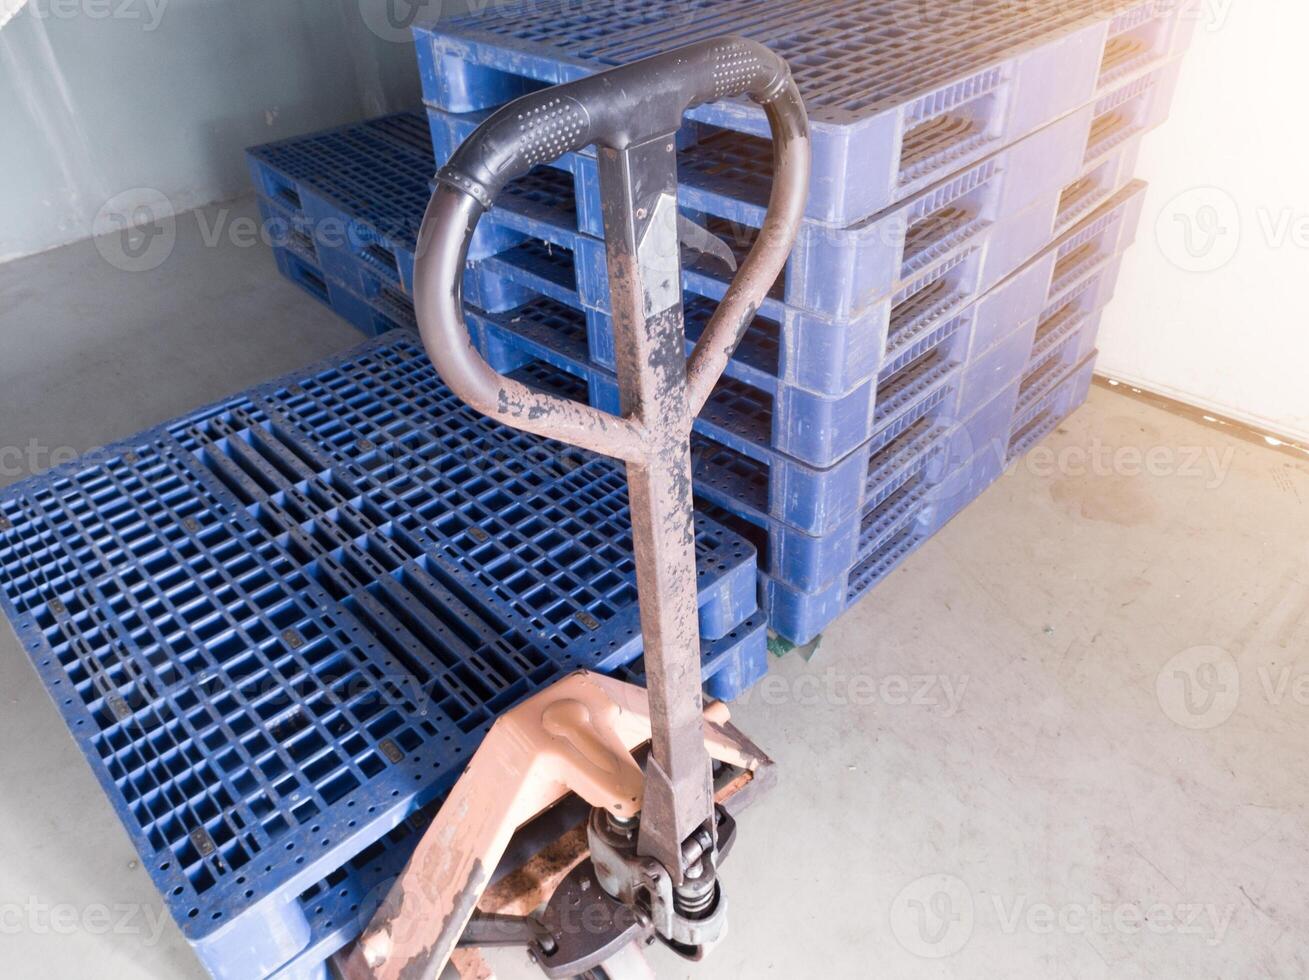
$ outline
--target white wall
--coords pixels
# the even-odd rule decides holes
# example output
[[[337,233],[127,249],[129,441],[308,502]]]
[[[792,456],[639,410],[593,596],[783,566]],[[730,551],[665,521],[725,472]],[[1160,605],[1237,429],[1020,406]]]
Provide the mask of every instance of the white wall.
[[[1125,262],[1117,293],[1101,328],[1099,372],[1292,438],[1309,441],[1309,114],[1304,105],[1309,74],[1309,4],[1301,0],[1202,0],[1203,18],[1186,62],[1170,120],[1145,140],[1138,173],[1151,184],[1138,240]]]
[[[31,0],[0,33],[0,262],[89,236],[107,202],[130,215],[134,200],[167,201],[178,213],[249,189],[243,147],[418,104],[419,90],[413,47],[404,31],[390,29],[385,20],[386,0]]]

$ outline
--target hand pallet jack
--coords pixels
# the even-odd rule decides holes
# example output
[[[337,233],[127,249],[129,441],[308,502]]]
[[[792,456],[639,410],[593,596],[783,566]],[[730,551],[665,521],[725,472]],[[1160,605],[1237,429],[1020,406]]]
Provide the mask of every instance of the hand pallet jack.
[[[768,758],[729,723],[725,704],[702,705],[690,448],[691,426],[762,301],[784,268],[803,214],[809,181],[810,151],[806,111],[787,64],[764,46],[727,35],[521,97],[492,114],[442,167],[420,231],[414,288],[417,319],[425,347],[445,383],[469,405],[502,423],[622,460],[626,463],[647,689],[588,672],[573,673],[498,718],[355,947],[338,961],[348,978],[438,978],[458,947],[522,944],[550,977],[649,976],[639,946],[658,940],[694,960],[725,934],[726,905],[717,871],[735,836],[734,806],[722,802],[771,772]],[[597,147],[622,415],[617,416],[527,387],[492,370],[470,342],[462,310],[462,275],[477,222],[508,182],[543,164],[592,145]],[[685,355],[680,243],[722,253],[727,247],[678,215],[676,136],[684,113],[699,104],[746,95],[765,108],[774,143],[774,178],[766,221],[689,358]],[[486,913],[485,894],[511,844],[564,802],[589,804],[584,833],[557,842],[551,895],[534,885],[545,909],[537,915]]]

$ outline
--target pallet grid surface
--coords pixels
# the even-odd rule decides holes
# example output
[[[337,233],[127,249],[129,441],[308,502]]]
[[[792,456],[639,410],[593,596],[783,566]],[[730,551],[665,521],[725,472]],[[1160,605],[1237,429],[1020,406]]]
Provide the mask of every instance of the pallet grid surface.
[[[623,472],[613,461],[499,427],[466,408],[440,383],[415,334],[396,330],[347,355],[211,407],[0,492],[0,602],[181,928],[216,977],[269,973],[302,952],[311,932],[297,897],[447,789],[498,713],[572,669],[621,670],[640,657],[640,641]],[[704,516],[696,518],[704,668],[710,694],[732,697],[755,680],[763,666],[763,626],[756,613],[753,548]],[[523,377],[577,395],[572,381],[538,370]]]
[[[824,1],[656,0],[636,7],[618,0],[592,4],[547,0],[517,4],[417,26],[415,34],[425,101],[440,109],[459,113],[493,107],[534,89],[570,80],[692,42],[737,33],[768,45],[789,62],[810,113],[815,160],[808,214],[833,223],[848,225],[1036,130],[1184,49],[1195,26],[1194,0],[1036,0],[1020,4],[991,0],[962,4],[941,0],[860,0],[835,6]],[[741,100],[698,106],[687,118],[719,128],[765,136],[769,132],[762,109]]]

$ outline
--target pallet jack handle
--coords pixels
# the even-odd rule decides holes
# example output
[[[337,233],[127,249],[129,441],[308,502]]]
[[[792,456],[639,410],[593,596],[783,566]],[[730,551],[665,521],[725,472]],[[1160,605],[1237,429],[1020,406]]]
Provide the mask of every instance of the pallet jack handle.
[[[367,932],[354,962],[373,976],[409,975],[409,963],[423,963],[418,976],[440,968],[460,935],[506,839],[505,826],[564,791],[574,791],[631,829],[630,867],[673,889],[657,904],[665,918],[659,934],[690,951],[712,942],[725,921],[715,874],[718,839],[711,761],[714,717],[726,718],[724,706],[703,706],[690,442],[691,427],[757,310],[782,272],[803,218],[809,179],[810,149],[806,111],[787,64],[763,45],[727,35],[521,97],[494,113],[462,144],[441,170],[419,234],[414,291],[416,317],[424,345],[445,383],[470,406],[507,425],[625,461],[627,472],[647,691],[583,674],[559,682],[498,721]],[[467,257],[478,222],[507,183],[543,164],[594,144],[597,148],[621,416],[538,391],[494,371],[472,345],[464,319],[461,293]],[[679,232],[676,137],[684,113],[698,105],[746,95],[764,107],[773,136],[774,181],[763,227],[688,359],[685,352]],[[616,719],[639,720],[650,745],[643,772],[634,765]],[[439,908],[436,941],[414,939],[417,893],[425,888],[435,895],[423,908]],[[482,806],[474,783],[496,797],[499,784],[517,783],[517,796],[500,808]],[[610,895],[624,890],[616,858],[604,871]],[[636,773],[640,792],[619,791]],[[463,817],[446,813],[454,799]],[[733,749],[742,760],[757,754]]]
[[[712,814],[709,762],[700,739],[701,688],[689,446],[691,422],[704,404],[758,308],[783,270],[804,212],[809,183],[810,147],[806,110],[787,63],[763,45],[741,37],[725,35],[519,98],[494,113],[458,148],[441,171],[420,231],[415,281],[415,309],[424,344],[445,383],[472,407],[505,424],[623,460],[627,462],[645,658],[655,732],[650,759],[641,853],[674,862],[683,841]],[[532,389],[491,369],[470,341],[462,310],[461,289],[468,249],[480,218],[509,182],[541,164],[597,144],[622,417]],[[684,113],[699,104],[746,95],[765,108],[773,136],[774,180],[764,225],[689,357],[685,357],[677,199],[676,138]]]
[[[803,102],[786,62],[764,46],[741,37],[725,35],[519,98],[494,113],[459,147],[437,175],[438,189],[429,204],[420,230],[414,292],[417,321],[425,345],[444,381],[469,405],[502,423],[634,463],[648,457],[648,425],[662,426],[667,420],[645,417],[646,404],[636,401],[623,418],[534,390],[493,370],[470,343],[462,310],[461,287],[468,250],[479,220],[506,184],[538,166],[596,143],[602,160],[669,137],[679,129],[684,113],[700,104],[747,95],[765,108],[772,132],[774,172],[767,217],[753,247],[688,360],[686,389],[691,418],[699,413],[744,332],[784,266],[795,239],[807,197],[810,165],[808,122]],[[630,195],[603,194],[607,236],[611,210],[632,203],[638,240],[652,222],[672,223],[676,213],[653,213]],[[676,239],[665,237],[666,254],[652,256],[665,274],[678,257]],[[667,147],[669,169],[675,174],[675,149]],[[614,265],[611,251],[611,276],[629,274]],[[647,188],[634,188],[637,197],[647,197]]]

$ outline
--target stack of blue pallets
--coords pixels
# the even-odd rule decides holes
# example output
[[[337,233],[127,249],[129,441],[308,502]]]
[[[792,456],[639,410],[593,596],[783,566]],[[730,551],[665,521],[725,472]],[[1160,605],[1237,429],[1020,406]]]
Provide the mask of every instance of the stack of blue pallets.
[[[851,2],[547,0],[417,31],[427,109],[254,149],[249,157],[281,271],[375,339],[357,349],[0,492],[0,603],[185,935],[215,977],[322,977],[326,958],[361,932],[436,806],[498,712],[578,666],[640,678],[640,640],[623,471],[614,462],[503,428],[468,410],[441,384],[411,329],[414,244],[435,167],[489,110],[520,93],[706,36],[739,31],[771,45],[790,60],[813,115],[815,167],[808,214],[796,251],[695,428],[702,653],[708,694],[731,699],[765,671],[763,596],[773,629],[799,643],[812,637],[1086,398],[1098,320],[1138,221],[1142,184],[1131,179],[1140,135],[1164,119],[1190,23],[1184,4],[1098,0],[984,0],[968,5],[897,0]],[[569,397],[615,408],[614,358],[594,156],[583,152],[533,172],[503,194],[480,228],[464,284],[474,339],[500,370]],[[770,157],[758,109],[733,103],[699,107],[680,134],[682,207],[742,251],[763,219]],[[723,272],[688,261],[685,278],[689,342],[727,286]]]
[[[1144,185],[1132,177],[1142,135],[1165,119],[1194,20],[1188,0],[1041,0],[1019,5],[993,0],[965,5],[879,0],[849,3],[719,0],[571,3],[548,0],[419,27],[416,36],[431,144],[412,113],[254,150],[250,161],[268,213],[312,241],[317,265],[291,247],[279,251],[282,268],[368,330],[410,324],[414,241],[431,174],[492,109],[517,95],[706,37],[734,31],[762,41],[789,59],[811,114],[815,162],[808,211],[794,254],[696,425],[696,491],[704,510],[756,542],[762,593],[772,629],[796,643],[810,640],[1079,405],[1087,395],[1100,312],[1112,296],[1122,253],[1134,240]],[[546,364],[585,381],[592,403],[615,410],[617,395],[596,159],[591,150],[568,156],[510,185],[478,228],[464,285],[471,330],[483,353],[501,370]],[[743,101],[699,106],[678,135],[682,209],[744,255],[767,207],[771,155],[763,111]],[[687,255],[684,274],[689,345],[726,289],[730,275]],[[388,146],[375,165],[367,155],[371,140]]]
[[[412,331],[392,331],[345,355],[193,413],[0,492],[0,603],[186,938],[214,977],[324,977],[326,958],[360,934],[422,830],[424,813],[453,783],[497,714],[571,670],[587,668],[639,679],[641,644],[624,470],[611,460],[498,426],[462,405],[440,381]],[[756,606],[755,551],[743,539],[702,515],[696,525],[704,674],[709,695],[733,699],[767,669],[766,622]],[[568,374],[538,365],[518,376],[571,398],[587,390]]]

